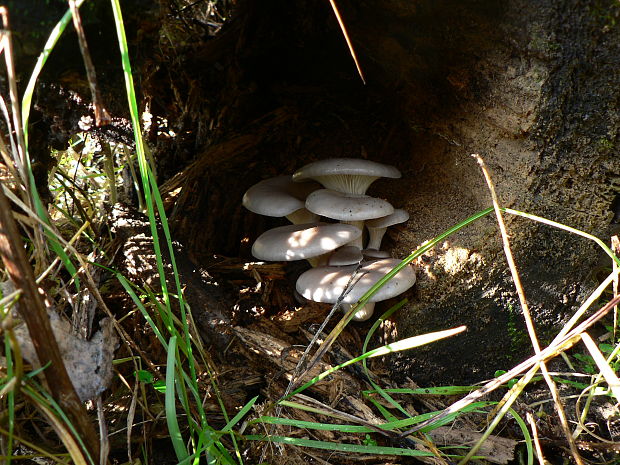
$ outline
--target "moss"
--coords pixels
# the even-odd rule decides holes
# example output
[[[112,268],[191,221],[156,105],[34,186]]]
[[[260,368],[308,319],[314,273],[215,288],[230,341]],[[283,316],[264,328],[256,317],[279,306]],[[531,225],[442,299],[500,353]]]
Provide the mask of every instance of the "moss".
[[[602,137],[598,139],[597,144],[599,151],[607,152],[614,148],[614,142],[610,140],[605,137]]]
[[[514,309],[512,305],[509,302],[507,306],[508,310],[508,317],[507,330],[510,343],[510,350],[511,354],[521,353],[524,346],[529,344],[529,337],[526,330],[522,326],[521,322],[523,318],[521,312]]]

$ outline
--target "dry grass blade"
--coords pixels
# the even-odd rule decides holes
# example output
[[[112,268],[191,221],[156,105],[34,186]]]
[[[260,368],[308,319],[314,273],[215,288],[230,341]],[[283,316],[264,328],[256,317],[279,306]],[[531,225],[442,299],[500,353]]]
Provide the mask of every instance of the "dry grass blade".
[[[620,254],[620,240],[617,235],[613,235],[611,239],[611,245],[612,251],[616,254]],[[617,340],[618,316],[618,308],[617,305],[614,309],[613,334],[614,340]],[[619,291],[619,284],[618,273],[615,276],[613,287],[613,293],[614,297],[618,295]],[[618,271],[618,266],[616,262],[612,260],[613,271],[617,273]]]
[[[436,446],[467,446],[477,441],[483,434],[466,428],[456,428],[452,427],[439,427],[428,433]],[[514,450],[517,444],[516,440],[497,436],[489,436],[484,442],[479,452],[489,462],[499,464],[506,464],[510,462],[514,459]]]
[[[394,432],[382,429],[380,424],[374,424],[360,417],[350,414],[329,406],[309,396],[301,394],[297,394],[293,397],[302,404],[296,404],[293,402],[283,401],[283,405],[299,408],[303,405],[307,406],[309,411],[344,421],[365,426],[384,436],[396,438],[397,436]]]
[[[93,101],[96,125],[100,126],[111,123],[111,119],[108,113],[101,103],[101,97],[97,83],[95,70],[88,47],[78,7],[75,0],[68,0],[69,6],[71,10],[74,27],[78,37],[78,41],[83,59]]]
[[[483,159],[477,154],[472,154],[480,166],[488,186],[491,196],[503,242],[503,246],[506,257],[517,292],[532,345],[537,355],[541,352],[540,345],[537,338],[536,333],[525,294],[513,256],[508,235],[493,182],[487,169]],[[573,455],[578,465],[582,465],[583,461],[579,453],[571,433],[557,387],[555,383],[547,370],[545,362],[541,360],[540,365],[540,369],[552,395],[558,416],[566,437],[568,441]],[[461,463],[464,463],[472,456],[476,448],[475,446]]]
[[[545,462],[540,443],[538,434],[538,430],[534,419],[532,413],[528,412],[526,417],[532,431],[532,434],[535,446],[536,454],[538,458],[540,465],[545,465]]]
[[[96,400],[97,414],[98,421],[99,425],[100,443],[100,452],[99,461],[100,465],[103,465],[107,463],[110,450],[110,444],[107,425],[105,418],[103,405],[101,395],[99,395]]]
[[[401,434],[403,436],[411,434],[445,418],[449,415],[462,409],[491,392],[540,362],[552,359],[570,348],[581,340],[581,334],[601,319],[614,308],[614,306],[620,304],[620,296],[617,296],[597,311],[565,336],[554,341],[551,345],[544,349],[538,354],[531,357],[500,376],[494,379],[479,389],[473,392],[451,405],[440,414],[421,423]]]
[[[333,10],[338,22],[346,42],[353,60],[355,64],[359,75],[363,83],[366,84],[366,81],[362,70],[353,47],[345,26],[336,4],[334,0],[330,0],[330,4]]]
[[[47,419],[69,453],[72,459],[76,465],[92,465],[93,462],[88,460],[84,455],[79,444],[73,436],[65,423],[56,416],[53,411],[48,408],[45,404],[41,402],[29,393],[27,389],[23,391],[25,397],[29,397],[32,402],[43,414]]]
[[[13,50],[11,38],[11,32],[9,28],[8,10],[4,7],[0,7],[0,15],[2,18],[3,27],[2,36],[2,51],[4,51],[11,100],[13,117],[13,124],[17,140],[17,155],[14,161],[20,174],[22,181],[27,188],[26,161],[26,150],[24,137],[22,128],[21,113],[19,107],[19,102],[17,86],[17,80],[14,65],[13,54]]]
[[[617,401],[620,402],[620,381],[598,348],[596,344],[588,334],[584,332],[581,335],[582,340],[590,353],[602,375],[605,379]]]

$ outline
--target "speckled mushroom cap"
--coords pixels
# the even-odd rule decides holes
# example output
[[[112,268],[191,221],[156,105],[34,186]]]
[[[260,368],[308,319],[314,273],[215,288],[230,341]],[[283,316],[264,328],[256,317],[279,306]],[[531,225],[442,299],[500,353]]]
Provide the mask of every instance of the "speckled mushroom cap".
[[[337,223],[332,224],[322,223],[308,223],[310,224],[289,225],[276,228],[267,231],[257,238],[252,248],[252,255],[260,260],[273,261],[289,261],[306,259],[319,256],[331,251],[361,236],[361,230],[353,225]]]
[[[343,158],[333,158],[314,162],[304,166],[293,174],[293,180],[296,182],[313,179],[319,182],[326,188],[346,193],[364,194],[372,182],[380,177],[401,178],[401,173],[395,167],[363,159]]]
[[[306,197],[312,192],[320,188],[319,184],[315,182],[293,182],[291,176],[287,175],[264,180],[249,188],[243,196],[243,206],[255,213],[267,216],[276,217],[282,217],[287,216],[294,223],[316,221],[317,218],[310,213],[304,214],[299,210],[305,210],[304,206]],[[302,214],[295,214],[297,212]]]
[[[350,265],[341,267],[325,266],[311,269],[301,274],[296,283],[296,289],[303,297],[316,302],[335,303],[342,294],[350,280],[352,274],[358,265]],[[402,260],[389,258],[368,263],[363,265],[358,272],[359,280],[355,282],[350,292],[343,298],[343,302],[350,304],[357,302],[373,285],[399,264]],[[415,272],[411,266],[406,266],[390,280],[370,298],[370,302],[382,301],[400,294],[412,287],[416,280]]]
[[[327,189],[320,189],[312,193],[307,197],[305,205],[308,210],[316,214],[341,221],[364,221],[369,219],[378,218],[392,214],[394,209],[390,203],[384,200],[360,194],[347,194]]]
[[[371,249],[379,249],[381,245],[381,241],[388,227],[408,221],[409,217],[409,213],[402,209],[395,209],[392,214],[383,217],[370,220],[365,223],[366,226],[369,232],[369,242],[367,247]]]

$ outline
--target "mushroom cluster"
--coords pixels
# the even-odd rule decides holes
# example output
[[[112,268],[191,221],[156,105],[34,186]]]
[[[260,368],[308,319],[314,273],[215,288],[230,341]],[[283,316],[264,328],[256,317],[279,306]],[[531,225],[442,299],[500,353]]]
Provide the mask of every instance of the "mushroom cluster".
[[[296,291],[306,298],[317,302],[336,303],[343,294],[342,307],[346,311],[371,287],[397,265],[400,260],[390,258],[388,253],[380,250],[382,239],[388,227],[408,220],[410,215],[404,210],[396,209],[387,201],[366,195],[367,188],[379,177],[400,178],[401,174],[395,167],[363,159],[336,158],[318,161],[304,166],[291,176],[281,176],[262,181],[250,188],[243,197],[243,205],[252,212],[266,216],[285,217],[294,224],[271,229],[259,236],[252,248],[252,253],[257,259],[271,261],[308,260],[313,268],[301,274],[296,283]],[[356,312],[353,319],[360,321],[370,318],[374,309],[374,303],[398,295],[415,284],[415,271],[408,265],[378,291],[365,306]],[[353,275],[352,285],[346,289]],[[365,235],[368,243],[364,249]],[[369,232],[363,235],[364,227]]]

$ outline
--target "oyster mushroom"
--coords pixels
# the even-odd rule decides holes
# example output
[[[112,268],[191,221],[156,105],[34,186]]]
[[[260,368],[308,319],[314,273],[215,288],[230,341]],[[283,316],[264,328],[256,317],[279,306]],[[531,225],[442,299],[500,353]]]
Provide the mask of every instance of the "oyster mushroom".
[[[369,232],[369,239],[367,247],[369,249],[380,249],[382,239],[388,227],[408,221],[409,217],[409,213],[402,209],[394,209],[393,213],[383,217],[374,219],[367,221],[365,225]]]
[[[294,224],[300,224],[318,221],[318,216],[306,210],[304,205],[306,197],[315,190],[320,189],[320,185],[315,182],[293,182],[291,176],[287,175],[264,180],[250,187],[244,195],[242,205],[252,212],[262,215],[274,217],[285,217]]]
[[[372,197],[362,194],[349,194],[327,189],[320,189],[310,194],[306,200],[306,208],[311,212],[329,218],[338,220],[344,223],[352,224],[363,230],[364,221],[389,215],[395,210],[390,203],[384,200]],[[352,244],[362,249],[362,239],[360,235]]]
[[[358,266],[352,265],[340,267],[330,266],[316,267],[301,274],[296,283],[296,290],[305,298],[318,302],[335,303],[346,290],[348,291],[342,299],[342,303],[350,306],[355,303],[375,284],[402,261],[389,258],[362,264],[357,273],[350,290],[346,288]],[[400,294],[412,287],[416,279],[415,272],[411,266],[407,266],[402,269],[370,298],[368,302],[373,303],[385,300]],[[360,321],[370,318],[373,310],[367,304],[355,314],[354,319]]]
[[[355,239],[361,235],[361,230],[353,225],[338,223],[331,224],[325,223],[308,223],[310,224],[289,225],[275,228],[267,231],[258,237],[252,248],[252,255],[260,260],[273,261],[289,261],[307,259],[314,266],[321,264],[327,259],[326,254]]]
[[[381,177],[396,178],[400,178],[401,174],[399,170],[392,166],[379,163],[368,160],[348,158],[334,158],[317,161],[309,164],[296,171],[293,175],[293,181],[298,182],[310,179],[316,180],[326,188],[345,193],[358,194],[364,194],[372,182]]]
[[[361,262],[364,257],[362,253],[358,247],[349,245],[341,247],[335,250],[329,258],[328,265],[333,266],[342,266],[356,264]]]
[[[375,260],[379,259],[390,258],[390,254],[386,251],[379,250],[375,249],[367,248],[362,250],[363,255],[366,260]]]

